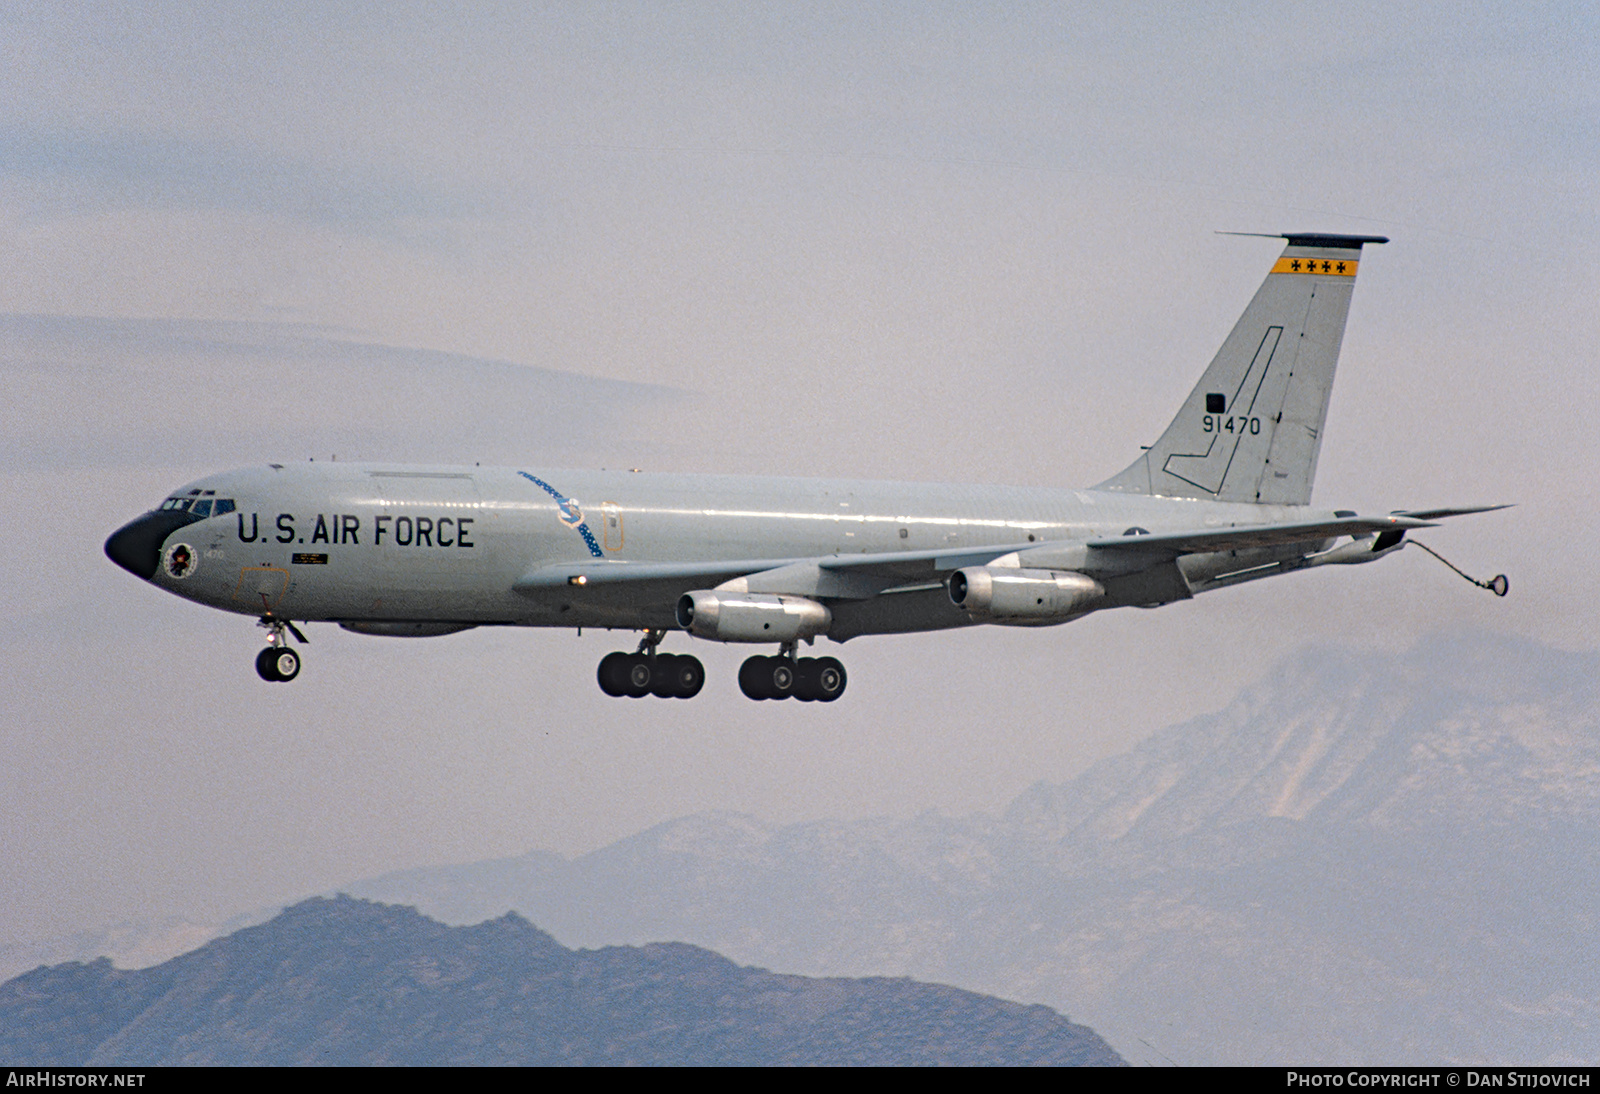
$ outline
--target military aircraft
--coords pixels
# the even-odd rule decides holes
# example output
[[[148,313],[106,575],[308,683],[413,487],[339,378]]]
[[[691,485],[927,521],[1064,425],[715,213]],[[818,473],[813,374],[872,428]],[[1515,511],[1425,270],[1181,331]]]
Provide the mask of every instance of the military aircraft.
[[[487,625],[633,629],[644,633],[636,652],[612,652],[599,663],[599,685],[610,696],[690,698],[706,678],[699,659],[658,649],[666,634],[778,647],[743,662],[738,683],[748,698],[834,701],[846,690],[847,673],[836,657],[797,657],[800,643],[986,624],[1046,627],[1115,607],[1154,607],[1246,582],[1321,566],[1368,563],[1402,550],[1407,533],[1444,518],[1499,506],[1362,513],[1308,507],[1332,382],[1363,245],[1388,242],[1379,236],[1289,233],[1281,256],[1166,431],[1123,470],[1088,490],[478,467],[275,463],[208,476],[186,486],[110,536],[104,548],[111,560],[158,587],[201,604],[256,617],[269,636],[255,663],[262,680],[294,680],[302,662],[286,635],[307,641],[293,620],[333,622],[357,634],[426,637]]]

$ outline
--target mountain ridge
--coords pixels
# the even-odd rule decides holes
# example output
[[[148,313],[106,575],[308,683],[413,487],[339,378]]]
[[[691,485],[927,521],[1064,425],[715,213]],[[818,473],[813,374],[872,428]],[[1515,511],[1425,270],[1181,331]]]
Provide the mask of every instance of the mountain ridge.
[[[513,912],[472,926],[450,927],[409,909],[338,896],[311,899],[286,909],[270,922],[236,932],[149,970],[115,970],[108,960],[41,968],[0,986],[0,1055],[16,1064],[57,1066],[288,1065],[458,1065],[709,1064],[742,1065],[1031,1064],[1120,1065],[1125,1063],[1095,1034],[1050,1010],[904,979],[820,980],[742,967],[717,954],[682,942],[571,951]]]
[[[1133,1059],[1145,1040],[1181,1062],[1521,1062],[1588,1058],[1600,1044],[1600,986],[1583,954],[1600,941],[1575,881],[1600,871],[1600,658],[1514,638],[1434,635],[1404,654],[1312,648],[1295,653],[1221,709],[1159,732],[1064,783],[1036,783],[996,814],[771,824],[729,814],[703,814],[664,823],[575,860],[520,865],[521,882],[497,888],[483,869],[473,908],[452,894],[453,914],[482,915],[504,901],[583,941],[681,937],[742,959],[820,974],[892,973],[941,980],[1081,1013]],[[424,871],[372,879],[353,890],[400,900]],[[1169,1015],[1188,1009],[1193,1029],[1159,1037]],[[1225,1012],[1234,1016],[1231,1034],[1205,1037]]]

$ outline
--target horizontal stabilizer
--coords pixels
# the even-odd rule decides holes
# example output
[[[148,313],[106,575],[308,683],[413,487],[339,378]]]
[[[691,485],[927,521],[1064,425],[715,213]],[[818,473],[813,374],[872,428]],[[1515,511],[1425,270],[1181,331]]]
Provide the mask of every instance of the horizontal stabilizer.
[[[1414,516],[1389,515],[1380,517],[1352,517],[1329,520],[1266,525],[1251,525],[1228,528],[1154,535],[1132,535],[1091,541],[1087,546],[1096,550],[1178,555],[1254,549],[1297,543],[1308,543],[1340,537],[1432,527],[1437,526]]]
[[[1513,507],[1507,504],[1483,506],[1448,508],[1408,511],[1398,511],[1396,515],[1429,521],[1458,516],[1496,511]]]

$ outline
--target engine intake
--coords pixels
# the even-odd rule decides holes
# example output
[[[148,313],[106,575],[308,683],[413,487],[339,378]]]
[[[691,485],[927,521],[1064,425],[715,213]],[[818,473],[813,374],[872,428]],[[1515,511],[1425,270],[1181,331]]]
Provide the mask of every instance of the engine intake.
[[[999,567],[969,567],[952,572],[948,581],[948,590],[952,602],[977,620],[1005,624],[1045,624],[1066,621],[1095,609],[1105,594],[1103,586],[1092,578],[1074,571],[1035,570]]]
[[[832,621],[831,612],[823,604],[804,597],[700,590],[686,593],[679,599],[676,609],[677,624],[695,636],[727,642],[789,642],[810,638],[827,631]]]

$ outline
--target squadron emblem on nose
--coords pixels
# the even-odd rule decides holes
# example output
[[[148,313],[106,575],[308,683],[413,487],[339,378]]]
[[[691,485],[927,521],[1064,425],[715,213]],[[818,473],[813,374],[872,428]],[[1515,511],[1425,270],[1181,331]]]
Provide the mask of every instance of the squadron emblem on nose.
[[[168,548],[164,557],[164,570],[173,579],[183,579],[191,576],[196,567],[198,559],[195,551],[189,544],[177,543]]]

